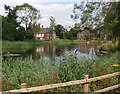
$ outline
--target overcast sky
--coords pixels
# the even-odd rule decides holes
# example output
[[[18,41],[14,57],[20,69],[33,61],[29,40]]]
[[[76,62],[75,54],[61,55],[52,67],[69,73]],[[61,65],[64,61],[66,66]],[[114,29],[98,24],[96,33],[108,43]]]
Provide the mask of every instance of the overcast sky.
[[[49,17],[51,16],[55,17],[56,21],[57,24],[61,24],[65,26],[66,27],[71,26],[75,23],[74,22],[70,17],[70,16],[72,13],[73,8],[74,4],[79,2],[79,0],[0,0],[0,15],[5,15],[4,5],[6,4],[7,5],[13,6],[20,5],[24,3],[28,3],[34,7],[41,11],[41,15],[43,18],[41,20],[41,24],[45,26],[43,27],[49,27],[50,21],[49,22]]]

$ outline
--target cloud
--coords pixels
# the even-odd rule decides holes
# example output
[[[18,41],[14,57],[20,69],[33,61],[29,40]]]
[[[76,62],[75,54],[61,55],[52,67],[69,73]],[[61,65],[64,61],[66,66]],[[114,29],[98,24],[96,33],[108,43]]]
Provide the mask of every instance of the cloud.
[[[56,3],[54,4],[55,3],[51,4],[44,5],[36,4],[32,5],[41,10],[52,12],[59,12],[68,10],[72,8],[73,8],[74,4],[69,3],[71,4],[60,4]]]
[[[2,3],[6,3],[4,2],[9,3],[45,3],[43,2],[48,3],[52,2],[53,4],[53,2],[57,3],[61,3],[61,2],[65,3],[70,2],[79,2],[79,0],[2,0],[4,1],[0,1]]]
[[[45,22],[49,20],[47,18],[43,18],[42,17],[41,21]]]
[[[5,15],[5,14],[4,5],[3,7],[0,3],[0,15]]]
[[[64,3],[66,4],[61,3],[63,4],[59,3],[61,4],[55,3],[49,3],[51,4],[46,4],[42,5],[38,4],[34,4],[34,8],[35,7],[41,11],[41,14],[44,19],[44,21],[47,21],[45,22],[47,23],[43,22],[40,23],[47,25],[48,27],[50,22],[49,23],[49,18],[52,14],[53,18],[54,16],[56,20],[56,23],[64,25],[69,25],[67,26],[74,24],[74,22],[70,17],[71,13],[72,15],[72,11],[74,4],[72,3],[66,3],[68,4]],[[41,21],[43,21],[42,19]]]
[[[50,24],[49,18],[52,15],[53,17],[55,17],[56,20],[56,23],[61,24],[66,26],[69,26],[74,24],[74,21],[70,18],[70,16],[72,14],[72,10],[73,10],[74,3],[70,2],[69,3],[64,3],[63,1],[62,3],[55,3],[56,0],[53,0],[54,1],[54,3],[49,3],[49,2],[48,3],[41,3],[42,1],[44,1],[44,0],[41,0],[39,1],[39,0],[35,0],[33,1],[33,0],[10,0],[6,2],[5,1],[2,1],[2,4],[0,4],[1,5],[3,6],[4,4],[7,4],[11,6],[20,5],[20,4],[23,4],[23,2],[31,2],[29,4],[32,5],[34,7],[40,10],[41,15],[43,18],[41,19],[41,24],[43,24],[45,27],[49,27],[49,24]],[[3,14],[4,11],[4,8],[0,7],[0,14]],[[68,1],[72,1],[72,0],[68,0]],[[47,0],[45,0],[47,2]],[[74,1],[74,0],[73,0]],[[14,2],[15,1],[15,2]]]

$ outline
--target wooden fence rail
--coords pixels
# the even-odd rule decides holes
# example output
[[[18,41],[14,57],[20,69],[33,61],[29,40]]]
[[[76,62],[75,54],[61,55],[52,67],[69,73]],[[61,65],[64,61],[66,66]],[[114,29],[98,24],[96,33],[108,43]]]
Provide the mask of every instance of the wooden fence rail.
[[[67,86],[75,85],[80,84],[84,84],[84,85],[83,89],[85,93],[89,91],[88,88],[89,90],[89,86],[88,86],[90,82],[91,82],[104,79],[109,78],[116,76],[120,76],[120,72],[114,72],[116,73],[112,73],[110,74],[104,75],[97,77],[92,78],[88,78],[88,75],[85,75],[85,79],[80,80],[72,81],[61,83],[47,85],[35,87],[27,88],[26,84],[25,83],[21,85],[21,89],[14,90],[4,91],[3,90],[2,94],[11,93],[15,93],[13,92],[18,93],[30,92],[44,90],[56,88]],[[120,87],[120,84],[112,86],[110,86],[110,87],[95,91],[93,92],[104,92],[115,89]]]

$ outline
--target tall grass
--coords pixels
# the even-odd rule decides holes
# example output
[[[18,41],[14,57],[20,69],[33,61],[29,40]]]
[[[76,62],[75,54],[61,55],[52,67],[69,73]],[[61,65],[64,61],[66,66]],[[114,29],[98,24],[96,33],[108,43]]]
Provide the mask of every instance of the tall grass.
[[[31,59],[33,58],[27,58],[24,60],[20,59],[22,60],[16,59],[17,60],[10,59],[3,61],[3,65],[2,63],[3,69],[3,88],[4,90],[11,89],[20,88],[20,84],[25,82],[26,83],[27,83],[29,87],[33,86],[46,84],[50,83],[49,80],[51,74],[54,73],[55,68],[58,68],[56,67],[55,66],[55,65],[51,63],[51,64],[48,63],[43,61],[42,59],[37,60],[35,61]]]
[[[103,56],[96,60],[92,60],[80,61],[77,59],[75,55],[69,54],[65,55],[61,63],[55,63],[55,61],[48,63],[42,59],[42,58],[38,60],[34,60],[31,58],[27,58],[23,60],[21,59],[12,60],[14,59],[3,60],[2,68],[3,82],[3,90],[15,89],[20,88],[20,84],[23,83],[27,83],[28,87],[36,86],[55,83],[64,82],[74,80],[79,80],[84,78],[84,74],[88,74],[90,76],[88,77],[93,77],[102,75],[115,72],[115,71],[119,71],[110,65],[114,64],[112,63],[118,63],[118,54],[116,51],[115,53],[111,53],[105,56]],[[105,87],[113,84],[117,83],[117,78],[112,78],[112,79],[101,81],[103,82],[98,81],[90,84],[90,91]],[[72,92],[82,91],[82,86],[80,85],[76,85],[72,86],[49,90],[46,92],[59,91],[74,91]]]

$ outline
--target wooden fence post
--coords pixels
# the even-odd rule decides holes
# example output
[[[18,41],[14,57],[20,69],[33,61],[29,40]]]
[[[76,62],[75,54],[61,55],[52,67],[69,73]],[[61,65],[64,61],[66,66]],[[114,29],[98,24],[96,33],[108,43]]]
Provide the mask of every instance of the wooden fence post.
[[[84,94],[87,94],[89,90],[89,88],[88,83],[87,83],[85,83],[83,88],[84,92]],[[87,82],[88,78],[88,75],[84,75],[84,77],[86,81]]]
[[[21,89],[26,88],[27,88],[27,84],[26,83],[22,83],[21,85]]]

